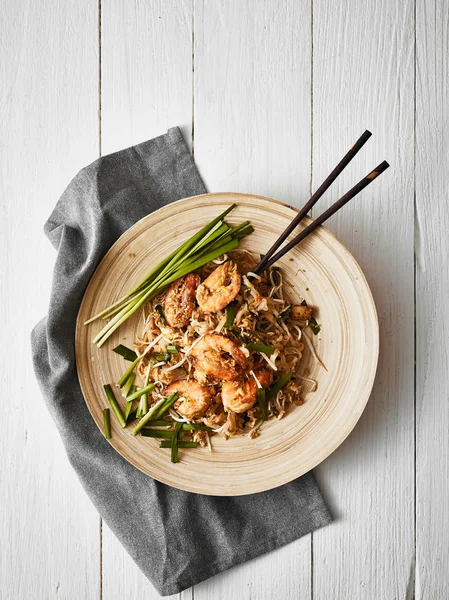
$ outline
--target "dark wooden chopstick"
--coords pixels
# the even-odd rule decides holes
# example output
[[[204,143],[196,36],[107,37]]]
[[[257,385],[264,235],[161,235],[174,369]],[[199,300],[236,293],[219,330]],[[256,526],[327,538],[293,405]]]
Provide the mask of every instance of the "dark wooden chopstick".
[[[287,244],[278,252],[270,257],[262,268],[252,270],[257,274],[271,266],[276,262],[290,250],[316,229],[367,186],[390,166],[388,162],[384,161],[372,171],[324,212],[318,217],[298,235]]]
[[[279,247],[297,226],[335,180],[372,135],[370,131],[366,130],[337,165],[311,197],[301,210],[267,252],[254,271],[255,273],[259,273],[263,271],[270,258]]]

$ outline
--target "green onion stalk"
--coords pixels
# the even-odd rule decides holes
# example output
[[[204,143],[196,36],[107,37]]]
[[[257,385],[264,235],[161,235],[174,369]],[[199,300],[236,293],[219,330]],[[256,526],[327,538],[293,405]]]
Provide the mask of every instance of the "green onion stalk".
[[[111,386],[107,383],[104,387],[105,394],[109,402],[114,413],[122,428],[126,427],[126,421],[124,417],[123,413],[113,393]]]
[[[291,379],[293,375],[293,373],[291,372],[287,372],[278,379],[269,389],[267,393],[269,399],[270,398],[274,398],[277,394]]]
[[[171,440],[171,462],[174,463],[178,463],[179,461],[178,453],[179,435],[181,428],[182,424],[177,422],[175,426],[173,434]]]
[[[265,421],[268,419],[268,409],[266,396],[265,389],[263,388],[259,388],[257,394],[257,401],[260,407],[262,420]]]
[[[110,416],[110,412],[109,408],[105,408],[103,411],[104,432],[104,435],[106,439],[110,439],[111,437],[111,429]]]
[[[250,350],[255,351],[266,354],[267,355],[271,355],[275,352],[275,348],[274,347],[259,343],[253,342],[249,342],[246,347]]]
[[[189,441],[178,441],[177,444],[178,448],[195,448],[199,447],[197,442]],[[162,440],[159,447],[162,448],[171,448],[172,444],[171,440]]]
[[[178,398],[178,393],[176,392],[165,398],[163,398],[156,403],[141,419],[137,425],[132,432],[133,436],[137,435],[150,420],[157,420],[161,419]]]
[[[111,318],[93,340],[100,348],[112,334],[142,306],[167,288],[171,283],[189,273],[203,266],[212,260],[237,248],[242,238],[252,233],[253,229],[249,222],[247,221],[235,227],[230,227],[222,221],[228,213],[235,208],[235,203],[195,234],[156,266],[140,283],[124,296],[86,322],[87,324],[101,317],[106,318]],[[133,356],[127,353],[127,357]]]

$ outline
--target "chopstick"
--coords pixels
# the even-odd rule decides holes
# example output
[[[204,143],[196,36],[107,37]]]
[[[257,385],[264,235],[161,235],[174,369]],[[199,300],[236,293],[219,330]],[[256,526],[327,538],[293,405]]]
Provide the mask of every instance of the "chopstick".
[[[279,247],[296,227],[335,180],[373,134],[370,131],[366,130],[337,165],[292,221],[271,247],[257,266],[255,273],[259,273],[263,271],[270,258]]]
[[[254,273],[259,274],[264,270],[271,266],[286,254],[290,250],[316,229],[330,217],[334,214],[368,185],[389,167],[388,161],[384,161],[372,171],[352,188],[316,219],[298,235],[287,244],[278,252],[270,257],[267,261],[261,261],[253,271]],[[265,262],[262,267],[260,266]]]

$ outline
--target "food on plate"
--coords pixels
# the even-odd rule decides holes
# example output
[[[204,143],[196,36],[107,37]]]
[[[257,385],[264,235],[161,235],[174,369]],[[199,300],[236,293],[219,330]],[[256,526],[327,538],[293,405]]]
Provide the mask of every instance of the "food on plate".
[[[271,418],[281,418],[293,404],[302,405],[303,377],[298,373],[306,339],[312,326],[319,327],[314,318],[314,309],[304,304],[295,304],[290,300],[282,272],[278,267],[272,267],[260,276],[252,273],[258,258],[246,251],[235,251],[209,263],[178,280],[145,306],[141,333],[135,341],[136,355],[142,357],[137,366],[138,375],[146,385],[154,384],[148,409],[175,394],[176,398],[166,413],[163,421],[156,425],[152,417],[138,432],[148,434],[146,428],[153,427],[150,437],[166,438],[175,434],[175,425],[179,424],[177,440],[203,446],[209,445],[211,436],[218,435],[226,438],[243,434],[253,438],[259,436],[262,423]],[[140,400],[138,416],[145,411]],[[310,336],[308,340],[313,349]]]
[[[291,287],[280,268],[273,265],[260,274],[253,272],[261,257],[237,248],[243,233],[247,235],[253,231],[248,221],[232,229],[223,222],[223,214],[202,230],[156,267],[132,292],[98,315],[113,318],[94,340],[101,345],[121,320],[122,307],[131,306],[132,314],[142,306],[142,323],[133,350],[121,344],[113,350],[130,363],[117,384],[125,401],[122,409],[109,385],[104,386],[107,399],[121,427],[132,424],[132,434],[161,439],[161,447],[170,447],[172,462],[179,462],[178,448],[211,447],[211,437],[218,435],[226,439],[238,435],[259,436],[264,421],[282,418],[291,407],[303,404],[302,389],[305,380],[315,388],[315,381],[299,373],[305,344],[318,363],[325,368],[317,354],[310,333],[317,334],[320,330],[313,307],[292,301]],[[109,410],[105,417],[105,435],[110,438]],[[202,251],[194,258],[199,247]]]

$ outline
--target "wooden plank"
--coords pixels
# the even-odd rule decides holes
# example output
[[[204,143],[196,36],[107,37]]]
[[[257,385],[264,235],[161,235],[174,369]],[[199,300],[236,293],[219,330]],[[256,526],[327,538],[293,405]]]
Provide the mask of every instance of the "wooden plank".
[[[301,206],[307,200],[310,185],[311,111],[311,8],[309,0],[291,1],[262,0],[258,3],[220,0],[215,2],[195,1],[195,129],[194,142],[195,160],[211,191],[237,191],[269,196],[296,206]]]
[[[342,599],[410,598],[414,584],[414,314],[413,218],[414,80],[414,7],[411,1],[394,0],[383,4],[344,0],[331,6],[314,2],[313,29],[313,185],[315,189],[348,148],[367,127],[374,133],[373,138],[315,210],[328,205],[384,159],[388,159],[393,167],[330,221],[330,227],[360,262],[372,289],[379,315],[380,335],[380,360],[373,393],[362,419],[350,437],[317,471],[336,518],[332,525],[313,535],[314,597]]]
[[[197,0],[195,4],[194,93],[195,120],[194,139],[195,160],[210,191],[229,191],[250,192],[273,197],[298,206],[306,200],[310,185],[311,49],[311,6],[308,0],[296,2],[264,0],[257,3],[233,1],[204,2]],[[263,598],[304,599],[311,597],[310,535],[290,545],[219,575],[195,587],[195,600]]]
[[[120,0],[111,0],[102,2],[102,34],[101,38],[102,70],[102,96],[101,109],[102,153],[106,154],[165,133],[167,129],[176,125],[180,125],[188,144],[191,139],[192,107],[192,3],[188,0],[174,0],[127,3]],[[129,556],[107,526],[103,523],[102,567],[104,600],[113,600],[120,598],[159,599],[159,595]],[[191,597],[191,591],[171,597],[187,600]]]
[[[173,0],[126,3],[119,0],[107,0],[102,3],[102,108],[101,112],[102,130],[102,153],[106,154],[144,141],[166,132],[168,128],[179,125],[186,140],[190,144],[192,119],[192,5],[190,0]]]
[[[416,599],[446,598],[448,593],[449,549],[449,492],[448,483],[449,461],[449,386],[447,376],[449,348],[447,305],[449,290],[448,258],[449,252],[447,199],[449,195],[448,173],[449,133],[449,21],[448,4],[442,0],[416,4],[416,250],[416,365],[417,433],[416,460],[417,464],[416,487],[417,516],[416,549],[417,558]]]
[[[0,46],[0,60],[2,67],[2,90],[0,104],[0,136],[2,147],[2,175],[0,179],[0,207],[1,219],[0,252],[2,259],[0,298],[3,314],[0,383],[3,399],[0,442],[2,473],[0,480],[0,529],[2,533],[0,548],[0,595],[5,598],[94,598],[100,594],[100,540],[98,515],[70,467],[54,423],[46,408],[33,373],[29,345],[30,330],[47,312],[55,252],[44,236],[42,228],[54,205],[68,183],[81,167],[98,156],[98,101],[97,8],[95,3],[62,3],[55,0],[27,3],[6,0],[2,5],[2,42]]]

